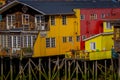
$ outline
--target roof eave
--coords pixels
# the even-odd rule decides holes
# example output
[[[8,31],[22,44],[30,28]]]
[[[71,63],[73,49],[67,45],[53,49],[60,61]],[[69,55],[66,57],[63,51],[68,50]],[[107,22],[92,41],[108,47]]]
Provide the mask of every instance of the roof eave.
[[[8,4],[4,6],[0,9],[0,14],[12,7],[20,3],[21,4],[25,5],[31,8],[44,15],[45,15],[45,13],[37,9],[36,9],[33,7],[29,5],[19,1],[15,0],[16,1],[11,2]]]

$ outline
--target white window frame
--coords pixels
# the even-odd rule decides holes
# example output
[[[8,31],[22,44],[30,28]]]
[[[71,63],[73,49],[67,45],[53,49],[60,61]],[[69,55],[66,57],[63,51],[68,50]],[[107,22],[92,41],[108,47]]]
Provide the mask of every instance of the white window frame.
[[[66,25],[67,23],[67,16],[63,15],[62,18],[62,25]]]
[[[15,20],[15,15],[13,14],[9,14],[9,16],[8,14],[6,18],[7,22],[7,29],[15,28],[15,24],[14,26]]]
[[[105,14],[103,12],[101,15],[101,19],[104,19],[105,18]]]
[[[22,14],[22,25],[29,25],[29,14]]]
[[[91,20],[96,20],[97,18],[97,14],[91,14],[90,17]]]
[[[55,25],[55,16],[50,16],[51,25]]]
[[[110,22],[106,22],[106,29],[112,29],[112,24],[111,26]]]
[[[46,48],[54,48],[56,46],[56,42],[55,38],[46,38]]]
[[[42,15],[35,15],[35,25],[37,30],[44,30],[45,28],[45,17]],[[40,19],[37,19],[38,18]],[[43,29],[43,27],[44,27],[44,28]]]
[[[94,42],[90,42],[90,49],[92,50],[96,50],[96,43]]]

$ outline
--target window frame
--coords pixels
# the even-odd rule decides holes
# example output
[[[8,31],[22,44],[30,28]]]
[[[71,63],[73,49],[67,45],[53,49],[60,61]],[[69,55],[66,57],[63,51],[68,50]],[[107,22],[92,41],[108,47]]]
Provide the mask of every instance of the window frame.
[[[86,35],[82,35],[82,40],[83,42],[85,38],[86,40]]]
[[[96,43],[94,42],[90,42],[90,49],[92,50],[96,50]]]
[[[46,38],[46,48],[55,48],[56,46],[56,40],[53,36],[52,38]]]
[[[80,42],[80,36],[76,36],[76,41],[79,42]]]
[[[53,25],[54,27],[55,23],[55,16],[50,16],[50,21],[51,25]]]
[[[80,20],[85,20],[85,15],[81,14],[80,16]]]
[[[29,20],[30,22],[30,15],[28,14],[22,14],[22,25],[29,25],[30,24]]]
[[[103,13],[101,15],[101,19],[104,19],[106,15]]]
[[[7,29],[15,28],[14,24],[16,20],[15,15],[16,14],[9,14],[6,16],[7,24]],[[13,17],[14,17],[14,18],[13,19]],[[9,20],[9,18],[10,18],[10,19]]]
[[[67,16],[63,15],[62,18],[62,25],[66,25],[67,23]]]
[[[97,20],[97,14],[93,13],[94,14],[90,14],[90,20]]]
[[[65,43],[67,42],[67,37],[64,36],[62,39],[62,42]]]
[[[112,29],[112,24],[111,26],[110,22],[106,22],[106,29]]]
[[[73,42],[73,37],[71,36],[69,36],[68,39],[69,42]]]

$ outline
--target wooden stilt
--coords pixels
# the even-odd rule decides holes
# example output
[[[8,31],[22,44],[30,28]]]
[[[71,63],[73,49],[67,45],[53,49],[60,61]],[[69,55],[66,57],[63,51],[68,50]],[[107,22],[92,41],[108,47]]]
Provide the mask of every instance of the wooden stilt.
[[[60,68],[59,61],[59,57],[57,58],[58,64],[58,80],[60,80],[60,73],[59,66]]]
[[[3,56],[1,56],[1,80],[3,80]]]
[[[120,54],[117,55],[119,55],[118,60],[118,80],[120,80]]]
[[[114,70],[113,59],[111,59],[111,68],[110,68],[112,72],[112,74],[111,79],[114,80]]]
[[[95,80],[95,61],[93,61],[93,67],[92,65],[93,69],[92,76],[92,80]]]
[[[67,67],[66,58],[65,61],[65,80],[67,80]]]
[[[31,72],[31,68],[30,59],[29,57],[29,63],[28,68],[29,72],[28,70],[29,74],[29,80],[32,80]]]
[[[97,75],[97,65],[98,63],[96,59],[95,64],[95,80],[98,80]]]
[[[40,74],[41,68],[41,59],[39,57],[39,80],[41,80],[41,72]]]
[[[84,63],[84,70],[85,76],[85,80],[87,80],[87,65],[85,60]]]
[[[80,80],[78,78],[78,60],[76,60],[76,80]]]
[[[51,58],[49,56],[49,64],[48,65],[49,69],[48,74],[49,80],[51,80]]]
[[[13,80],[13,72],[12,61],[12,57],[10,57],[10,80]]]
[[[106,76],[107,70],[106,69],[107,65],[107,63],[106,65],[107,60],[105,60],[105,80],[106,80],[107,74]]]
[[[68,61],[68,80],[72,80],[70,79],[71,75],[71,71],[70,68],[71,70],[70,65],[70,61]]]
[[[20,73],[19,74],[20,76],[20,80],[22,80],[22,68],[21,61],[22,59],[20,57],[19,64],[19,69]]]

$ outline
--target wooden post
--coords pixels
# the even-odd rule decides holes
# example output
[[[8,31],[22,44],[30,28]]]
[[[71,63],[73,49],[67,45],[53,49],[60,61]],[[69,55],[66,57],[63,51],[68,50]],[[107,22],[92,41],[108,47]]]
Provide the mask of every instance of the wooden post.
[[[95,80],[99,79],[97,77],[97,59],[95,62]]]
[[[92,75],[93,73],[92,80],[95,80],[95,63],[94,65],[95,61],[93,61],[93,70]]]
[[[20,76],[20,80],[22,80],[22,69],[21,60],[23,59],[20,58],[19,64],[19,68],[20,74],[19,72]]]
[[[10,80],[13,80],[13,73],[12,62],[12,56],[10,56]]]
[[[112,74],[111,79],[114,80],[114,70],[113,59],[111,59],[111,68]]]
[[[29,63],[28,68],[29,72],[28,70],[29,74],[29,80],[32,80],[31,75],[31,69],[30,58],[29,59]]]
[[[72,80],[70,79],[71,75],[70,65],[70,61],[68,61],[68,80]]]
[[[60,80],[60,74],[59,65],[60,67],[59,62],[59,57],[57,58],[58,64],[58,79],[56,80]]]
[[[87,80],[87,65],[85,60],[84,63],[84,70],[85,76],[85,80]]]
[[[41,72],[40,74],[41,68],[41,59],[39,57],[39,80],[41,80]]]
[[[78,61],[76,59],[76,80],[78,80]]]
[[[66,58],[65,61],[65,80],[67,80],[67,67]]]
[[[49,64],[48,65],[49,69],[48,74],[49,80],[51,80],[51,58],[49,56]]]
[[[1,80],[3,80],[3,56],[1,56]]]
[[[105,60],[105,80],[106,80],[106,75],[107,69],[106,71],[107,63],[106,65],[107,60]]]
[[[118,60],[118,80],[120,79],[120,54],[117,55],[119,55]]]

